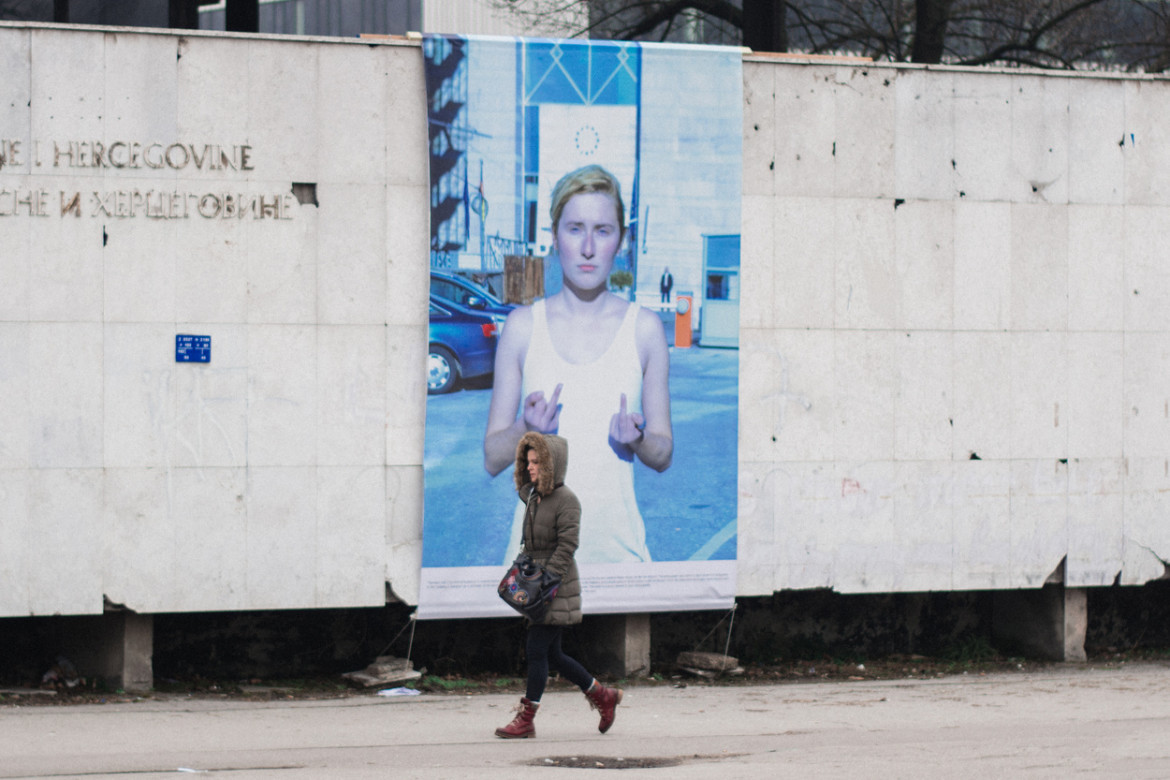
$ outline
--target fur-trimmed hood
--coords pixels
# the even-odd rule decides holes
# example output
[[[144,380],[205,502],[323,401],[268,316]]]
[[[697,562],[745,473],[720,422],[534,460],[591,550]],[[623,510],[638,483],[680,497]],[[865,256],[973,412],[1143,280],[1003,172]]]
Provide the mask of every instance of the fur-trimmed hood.
[[[562,484],[567,470],[568,443],[565,438],[552,434],[543,434],[530,431],[523,436],[517,446],[515,462],[514,481],[518,492],[530,482],[527,465],[527,456],[530,449],[537,453],[540,470],[536,491],[540,496],[546,496],[552,493],[556,486]]]

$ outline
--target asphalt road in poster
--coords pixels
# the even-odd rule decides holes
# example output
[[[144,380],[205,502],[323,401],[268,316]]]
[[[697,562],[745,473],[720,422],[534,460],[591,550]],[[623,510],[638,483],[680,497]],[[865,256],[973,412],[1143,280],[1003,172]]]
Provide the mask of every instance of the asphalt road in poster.
[[[738,381],[738,350],[695,347],[671,350],[671,397],[675,447],[672,466],[659,475],[640,463],[635,463],[635,484],[651,554],[656,561],[729,560],[736,558],[735,520],[737,491]],[[425,513],[423,566],[503,565],[508,556],[507,543],[517,499],[509,468],[492,480],[483,468],[483,439],[491,393],[490,388],[471,385],[448,395],[428,397],[427,405]]]
[[[611,767],[622,761],[678,762],[666,769],[628,771],[666,778],[967,778],[1038,777],[1166,778],[1170,770],[1170,664],[1145,664],[1105,670],[1060,666],[1041,672],[915,680],[802,683],[766,686],[630,687],[609,735],[596,732],[596,717],[578,692],[549,692],[537,717],[538,739],[503,741],[491,733],[510,719],[515,696],[431,694],[409,697],[358,696],[336,700],[250,702],[176,697],[106,705],[0,707],[0,778],[165,778],[197,773],[239,780],[285,778],[462,778],[577,777],[563,767],[569,761]]]

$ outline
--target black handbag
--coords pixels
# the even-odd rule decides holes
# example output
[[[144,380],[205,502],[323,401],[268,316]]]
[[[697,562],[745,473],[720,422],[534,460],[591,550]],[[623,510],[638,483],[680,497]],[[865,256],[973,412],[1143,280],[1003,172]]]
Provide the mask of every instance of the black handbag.
[[[554,599],[561,583],[561,577],[554,574],[538,563],[524,550],[526,534],[522,534],[521,551],[516,558],[500,582],[497,590],[500,597],[504,602],[521,614],[534,622],[538,622],[544,618],[551,603]],[[523,528],[527,525],[527,513]]]
[[[552,573],[532,559],[527,553],[521,552],[516,558],[498,586],[498,594],[503,601],[522,615],[536,623],[543,619],[561,584],[561,578]]]

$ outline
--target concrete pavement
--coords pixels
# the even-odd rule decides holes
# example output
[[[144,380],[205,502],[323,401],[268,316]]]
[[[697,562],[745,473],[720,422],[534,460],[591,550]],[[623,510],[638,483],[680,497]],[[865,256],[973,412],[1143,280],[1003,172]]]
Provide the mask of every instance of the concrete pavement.
[[[537,718],[538,739],[510,741],[495,739],[492,729],[509,721],[516,695],[424,695],[406,698],[367,696],[337,700],[253,702],[175,697],[120,704],[0,708],[0,778],[166,778],[196,773],[233,778],[467,778],[563,777],[570,761],[613,768],[640,758],[673,766],[628,771],[672,778],[846,778],[1083,777],[1170,778],[1170,664],[1146,664],[1101,670],[1068,666],[1045,672],[912,680],[793,684],[737,687],[628,687],[613,730],[605,736],[596,732],[596,716],[578,692],[548,692]]]

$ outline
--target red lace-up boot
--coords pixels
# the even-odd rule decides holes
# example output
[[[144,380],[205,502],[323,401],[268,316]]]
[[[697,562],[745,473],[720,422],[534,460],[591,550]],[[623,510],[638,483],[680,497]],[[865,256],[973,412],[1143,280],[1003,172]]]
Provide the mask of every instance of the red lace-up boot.
[[[534,724],[534,717],[539,706],[526,698],[522,698],[515,717],[508,725],[495,729],[495,735],[502,738],[535,738],[536,734]]]
[[[607,688],[595,680],[593,684],[585,694],[590,703],[591,707],[598,710],[600,714],[599,731],[604,734],[614,723],[616,706],[620,704],[623,696],[623,690],[614,688]]]

